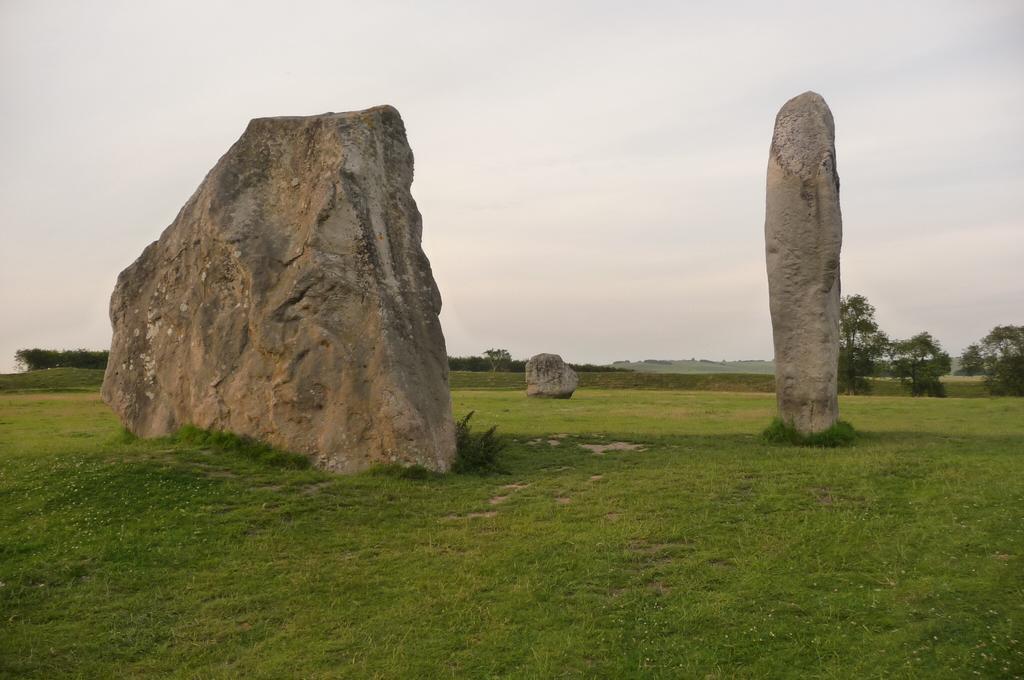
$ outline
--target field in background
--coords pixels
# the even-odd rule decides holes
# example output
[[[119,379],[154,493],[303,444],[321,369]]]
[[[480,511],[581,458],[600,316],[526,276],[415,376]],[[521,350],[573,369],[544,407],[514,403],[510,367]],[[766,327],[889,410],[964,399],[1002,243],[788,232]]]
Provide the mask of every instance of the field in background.
[[[693,359],[689,360],[660,360],[620,361],[612,362],[611,366],[640,372],[701,374],[710,373],[745,373],[774,374],[774,361],[767,360],[713,361],[704,359]],[[952,357],[951,373],[955,373],[961,369],[959,357]]]
[[[100,369],[58,368],[10,374],[0,374],[0,393],[18,391],[67,391],[82,390],[87,391],[98,390],[103,380],[104,371]]]
[[[512,389],[454,389],[455,413],[473,412],[477,430],[495,424],[508,443],[501,476],[404,478],[382,473],[337,478],[312,470],[284,470],[234,455],[163,440],[125,440],[113,416],[92,392],[0,392],[0,676],[33,677],[655,677],[1011,677],[1024,674],[1024,399],[840,398],[843,414],[862,434],[855,447],[829,451],[767,446],[756,435],[775,411],[772,394],[590,388],[567,400],[533,400]]]
[[[698,374],[619,372],[579,373],[581,389],[666,389],[671,390],[770,393],[774,391],[774,376],[749,373],[725,374]],[[103,370],[61,368],[23,373],[0,375],[0,394],[8,393],[41,391],[96,390],[102,384]],[[521,373],[452,371],[449,376],[452,389],[476,388],[497,389],[525,389],[525,375]],[[982,378],[948,377],[944,378],[949,397],[988,397]],[[897,396],[909,394],[909,389],[894,379],[873,379],[874,388],[873,396]]]
[[[710,374],[719,373],[739,373],[774,374],[774,362],[762,360],[725,361],[717,362],[708,360],[655,360],[633,361],[616,361],[609,365],[640,372],[653,373]]]
[[[774,376],[754,374],[689,374],[667,373],[614,372],[610,373],[580,373],[580,389],[638,389],[766,393],[774,393]],[[525,390],[525,374],[500,372],[453,372],[449,375],[452,389],[506,389]],[[982,378],[950,378],[944,379],[949,397],[988,397]],[[873,390],[872,396],[909,396],[909,388],[896,380],[879,378],[872,380]]]
[[[581,389],[595,388],[600,389],[660,389],[750,392],[771,392],[774,388],[774,377],[750,374],[714,375],[659,374],[632,372],[600,372],[596,373],[579,373]],[[451,389],[478,388],[525,390],[525,374],[505,372],[468,372],[454,371],[450,373]]]

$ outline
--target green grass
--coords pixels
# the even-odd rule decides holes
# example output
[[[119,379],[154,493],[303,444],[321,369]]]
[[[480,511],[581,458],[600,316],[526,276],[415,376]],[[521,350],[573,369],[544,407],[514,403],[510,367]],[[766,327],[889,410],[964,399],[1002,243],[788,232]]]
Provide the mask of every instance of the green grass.
[[[983,379],[979,377],[944,376],[941,380],[945,386],[948,397],[969,398],[990,396]],[[872,382],[872,394],[880,396],[910,396],[910,388],[895,379],[875,378]]]
[[[0,395],[0,677],[361,678],[510,677],[695,678],[1011,677],[1024,675],[1024,399],[841,398],[842,415],[859,431],[854,446],[828,450],[769,445],[758,434],[775,412],[771,394],[590,389],[567,400],[533,400],[511,390],[461,389],[452,394],[457,415],[473,410],[475,431],[497,426],[506,443],[500,476],[410,474],[386,468],[347,478],[283,467],[214,441],[128,439],[95,393]],[[643,447],[596,454],[583,446],[614,441]]]
[[[103,381],[104,371],[100,369],[57,368],[51,369],[11,374],[0,374],[0,393],[48,391],[93,391],[98,389]]]
[[[520,389],[525,391],[525,373],[497,372],[450,371],[449,376],[449,382],[452,389],[473,388],[498,389]]]
[[[581,389],[640,389],[774,393],[774,376],[755,373],[695,374],[627,372],[584,372],[579,374]],[[450,374],[450,383],[453,389],[508,389],[525,390],[525,374],[506,372],[482,372],[454,371]],[[944,379],[949,397],[987,397],[988,393],[981,378],[961,378],[949,377]],[[872,380],[873,389],[872,396],[909,396],[911,391],[897,380],[877,378]]]
[[[581,388],[699,390],[769,393],[774,391],[774,376],[769,374],[747,373],[660,373],[636,372],[585,372],[579,374]],[[94,369],[61,368],[12,374],[0,374],[0,393],[51,391],[92,391],[102,384],[103,370]],[[525,375],[521,373],[452,371],[449,376],[452,389],[477,388],[508,389],[525,389]],[[982,378],[949,377],[944,379],[949,397],[988,397]],[[909,389],[893,379],[873,379],[873,395],[880,396],[909,395]]]

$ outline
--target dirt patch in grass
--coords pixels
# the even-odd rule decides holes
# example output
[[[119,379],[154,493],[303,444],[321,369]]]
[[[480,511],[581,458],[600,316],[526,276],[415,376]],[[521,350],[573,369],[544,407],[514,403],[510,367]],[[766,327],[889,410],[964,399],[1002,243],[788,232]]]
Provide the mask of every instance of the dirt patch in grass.
[[[315,495],[321,493],[326,488],[331,485],[331,481],[323,481],[307,485],[301,488],[301,493],[304,495]]]
[[[656,580],[650,582],[646,584],[647,588],[658,595],[664,596],[670,593],[670,588],[661,581]]]
[[[810,489],[819,505],[830,506],[834,504],[834,500],[829,487],[818,487]]]
[[[446,515],[443,519],[448,520],[455,520],[479,518],[489,518],[497,516],[497,511],[481,511],[477,512],[470,512],[465,515],[453,514]]]
[[[605,444],[596,443],[594,444],[582,444],[581,447],[590,451],[596,455],[603,455],[610,451],[644,451],[645,449],[642,445],[626,442],[619,441]]]
[[[505,495],[505,496],[498,495],[500,496],[496,496],[492,497],[487,501],[491,505],[497,505],[503,503],[508,500],[509,496]]]
[[[634,541],[629,544],[629,550],[634,553],[642,555],[651,556],[677,548],[688,547],[689,544],[685,542],[666,542],[652,543],[645,541]]]

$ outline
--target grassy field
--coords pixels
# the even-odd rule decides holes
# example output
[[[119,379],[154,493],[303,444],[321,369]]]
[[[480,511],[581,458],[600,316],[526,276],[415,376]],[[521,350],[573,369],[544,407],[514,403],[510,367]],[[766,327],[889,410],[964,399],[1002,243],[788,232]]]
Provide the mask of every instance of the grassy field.
[[[959,398],[988,397],[989,394],[982,377],[945,376],[941,379],[946,388],[947,396]],[[872,378],[872,396],[910,396],[910,388],[900,383],[898,379],[884,378]]]
[[[165,441],[127,440],[95,392],[0,394],[0,677],[359,678],[511,677],[689,678],[782,677],[1021,677],[1024,671],[1024,399],[841,398],[843,414],[863,434],[853,448],[826,451],[767,446],[756,435],[774,413],[770,394],[582,388],[572,400],[530,400],[513,390],[455,389],[456,414],[474,410],[477,429],[496,423],[510,444],[500,461],[507,474],[408,479],[382,473],[335,478],[313,470],[282,469],[231,454]]]
[[[692,374],[625,372],[579,373],[581,388],[678,390],[689,391],[714,391],[768,393],[774,393],[774,376],[748,373],[720,374]],[[525,390],[525,375],[521,373],[499,372],[455,372],[450,375],[452,389],[508,389]],[[985,397],[989,395],[981,378],[958,378],[950,377],[944,380],[949,397]],[[898,380],[877,378],[872,380],[873,388],[872,396],[901,396],[910,394],[909,387],[902,385]]]
[[[750,373],[708,374],[624,372],[585,372],[579,374],[581,388],[630,389],[655,389],[770,393],[774,391],[774,376]],[[62,391],[92,391],[100,387],[103,377],[103,370],[61,368],[14,374],[0,375],[0,394],[8,393]],[[450,377],[452,389],[525,389],[525,377],[523,373],[452,371]],[[988,396],[981,378],[963,378],[947,377],[946,382],[949,397],[979,397]],[[879,396],[897,396],[909,394],[909,389],[893,379],[875,379],[873,394]]]
[[[93,391],[98,390],[103,380],[104,371],[100,369],[58,368],[11,374],[0,374],[0,394],[15,392],[62,391]]]
[[[705,374],[726,373],[732,374],[741,373],[774,374],[774,362],[769,360],[713,361],[693,359],[689,360],[658,360],[636,361],[617,361],[610,365],[617,367],[641,372],[660,373]]]

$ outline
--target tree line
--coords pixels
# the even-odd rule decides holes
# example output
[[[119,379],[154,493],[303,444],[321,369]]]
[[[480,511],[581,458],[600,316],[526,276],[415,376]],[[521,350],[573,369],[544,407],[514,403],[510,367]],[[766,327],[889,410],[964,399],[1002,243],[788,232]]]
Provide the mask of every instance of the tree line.
[[[484,351],[482,356],[448,357],[450,370],[457,371],[486,372],[525,372],[527,360],[513,359],[508,350],[492,348]],[[615,367],[590,364],[576,364],[571,363],[567,364],[575,371],[590,372],[616,372],[629,370]]]
[[[840,346],[838,373],[839,391],[848,394],[868,394],[871,390],[873,377],[894,377],[909,387],[913,396],[945,396],[945,387],[939,378],[951,372],[952,359],[930,333],[922,332],[904,340],[893,340],[880,329],[875,318],[875,309],[863,295],[850,295],[841,299]],[[959,375],[982,375],[991,395],[1024,396],[1024,326],[1002,325],[994,328],[983,338],[967,347],[961,357]],[[63,367],[105,369],[109,355],[109,350],[60,350],[33,348],[16,350],[15,357],[17,369],[27,371]],[[525,372],[526,360],[513,359],[508,349],[487,349],[481,356],[448,357],[450,371],[480,371]],[[569,364],[575,371],[592,372],[629,371],[619,367],[588,364]]]
[[[913,396],[945,396],[945,387],[939,378],[951,372],[952,359],[929,332],[922,332],[903,340],[893,340],[880,329],[875,319],[875,309],[863,295],[849,295],[841,299],[840,318],[839,390],[847,394],[865,394],[871,391],[871,377],[884,376],[896,378],[909,387]],[[977,343],[970,345],[962,355],[959,373],[965,375],[983,375],[989,392],[994,395],[1024,396],[1024,326],[997,326]]]
[[[15,354],[16,366],[20,372],[56,368],[80,368],[105,369],[108,361],[109,350],[98,351],[82,349],[62,350],[32,348],[17,350]],[[450,370],[482,372],[486,371],[525,372],[526,360],[514,359],[506,349],[488,349],[480,356],[448,357]],[[606,372],[627,370],[613,367],[588,364],[569,364],[574,370],[590,372]]]
[[[105,369],[108,361],[109,351],[104,349],[100,351],[83,349],[65,350],[58,350],[33,348],[17,350],[15,354],[15,364],[19,371],[29,371],[64,367],[98,369]]]

